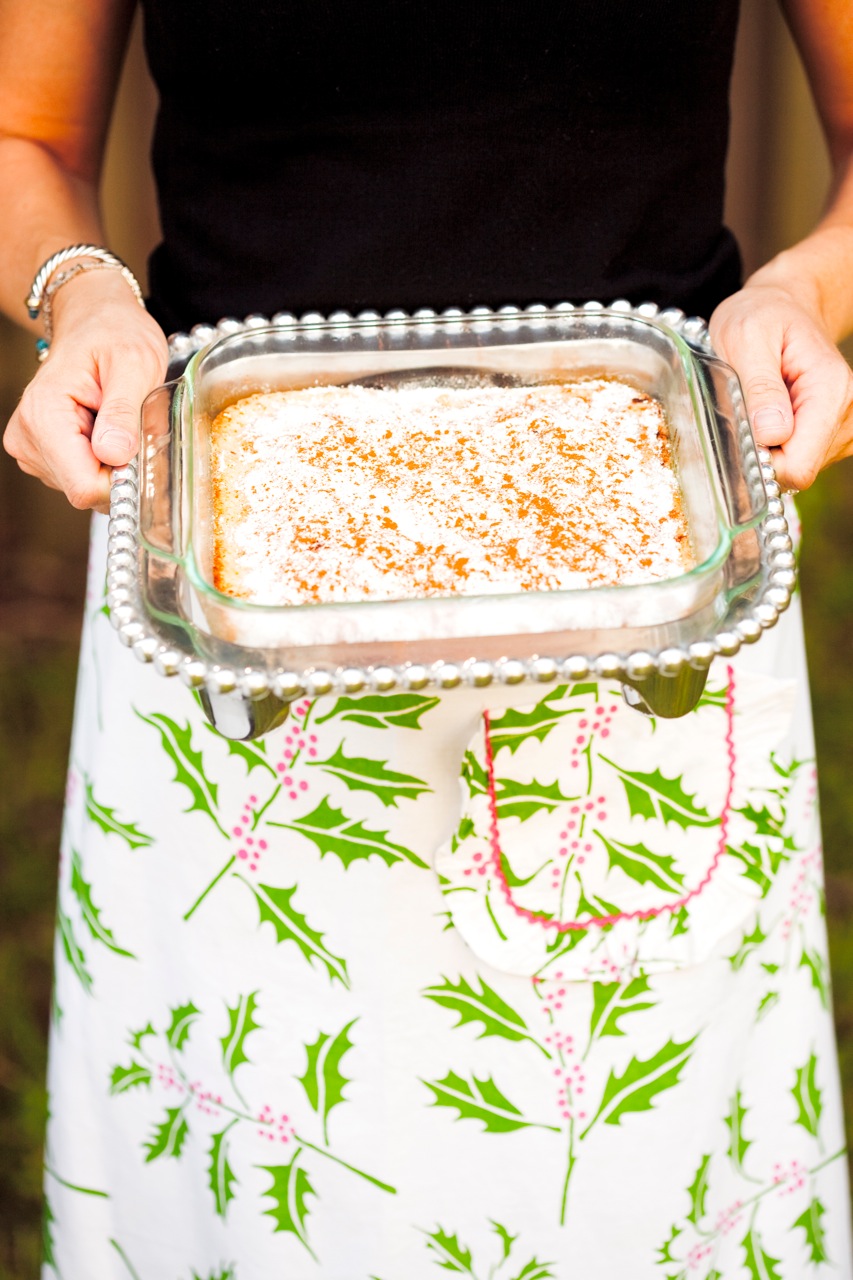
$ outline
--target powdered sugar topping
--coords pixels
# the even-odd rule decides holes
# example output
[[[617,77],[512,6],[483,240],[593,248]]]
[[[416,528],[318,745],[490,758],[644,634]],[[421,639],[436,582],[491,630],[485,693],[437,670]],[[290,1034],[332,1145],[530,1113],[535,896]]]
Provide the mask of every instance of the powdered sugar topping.
[[[671,467],[661,404],[627,384],[603,377],[533,386],[455,388],[404,386],[394,389],[352,386],[260,393],[243,398],[219,414],[212,428],[212,476],[215,511],[215,585],[231,595],[270,605],[553,590],[658,580],[684,572],[692,563],[676,477]]]

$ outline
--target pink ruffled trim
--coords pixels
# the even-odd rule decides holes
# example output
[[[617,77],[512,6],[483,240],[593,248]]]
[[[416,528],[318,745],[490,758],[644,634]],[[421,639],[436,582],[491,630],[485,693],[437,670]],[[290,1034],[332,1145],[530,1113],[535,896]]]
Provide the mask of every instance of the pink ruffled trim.
[[[586,930],[592,926],[604,927],[626,919],[650,919],[667,912],[676,912],[701,893],[710,882],[722,859],[726,849],[730,809],[734,785],[736,761],[733,734],[735,687],[734,670],[730,665],[727,669],[728,685],[725,708],[726,720],[725,738],[728,762],[728,782],[721,819],[720,837],[714,857],[704,878],[688,893],[672,902],[648,909],[616,913],[583,921],[578,920],[565,922],[548,918],[519,905],[514,899],[503,868],[498,822],[494,762],[490,732],[491,725],[489,711],[483,712],[485,752],[488,781],[488,797],[490,812],[490,830],[491,858],[494,872],[506,900],[517,915],[544,928],[562,932]]]

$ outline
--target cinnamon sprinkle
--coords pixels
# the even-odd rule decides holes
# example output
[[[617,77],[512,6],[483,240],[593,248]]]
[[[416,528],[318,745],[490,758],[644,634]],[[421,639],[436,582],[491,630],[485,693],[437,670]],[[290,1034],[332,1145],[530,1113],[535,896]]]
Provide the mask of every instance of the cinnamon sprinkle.
[[[630,386],[607,377],[531,386],[464,389],[332,387],[248,395],[220,413],[211,428],[211,472],[215,521],[214,586],[232,596],[272,605],[551,590],[652,581],[685,572],[693,562],[661,404]]]

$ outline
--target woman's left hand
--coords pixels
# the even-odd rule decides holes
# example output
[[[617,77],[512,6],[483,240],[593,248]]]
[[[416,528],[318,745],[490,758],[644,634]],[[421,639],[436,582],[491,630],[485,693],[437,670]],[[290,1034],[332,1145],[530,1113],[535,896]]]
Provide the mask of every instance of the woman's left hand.
[[[710,320],[710,334],[716,353],[736,370],[743,386],[750,420],[757,443],[771,449],[778,480],[784,489],[802,490],[810,486],[825,466],[853,454],[853,373],[809,303],[781,284],[755,281],[749,283],[718,306]]]

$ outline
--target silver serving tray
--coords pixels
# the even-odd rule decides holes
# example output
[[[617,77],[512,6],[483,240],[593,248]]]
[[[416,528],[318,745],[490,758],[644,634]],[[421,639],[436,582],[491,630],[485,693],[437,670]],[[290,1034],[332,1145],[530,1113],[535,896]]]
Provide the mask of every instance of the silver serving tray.
[[[641,710],[668,717],[686,714],[699,700],[712,659],[758,639],[788,605],[796,582],[793,549],[769,454],[755,447],[734,372],[713,356],[705,323],[675,310],[621,303],[519,309],[348,315],[231,319],[170,337],[169,383],[151,395],[144,405],[139,459],[113,475],[107,586],[111,621],[140,660],[198,690],[209,719],[226,737],[255,737],[280,723],[294,698],[332,694],[582,680],[592,676],[621,681],[627,701]],[[629,377],[665,402],[698,568],[678,578],[639,587],[597,588],[569,592],[281,608],[251,606],[216,593],[206,571],[210,524],[204,489],[206,426],[221,404],[259,386],[306,385],[317,380],[343,382],[370,372],[457,365],[519,370],[559,358],[564,371],[605,367]]]

